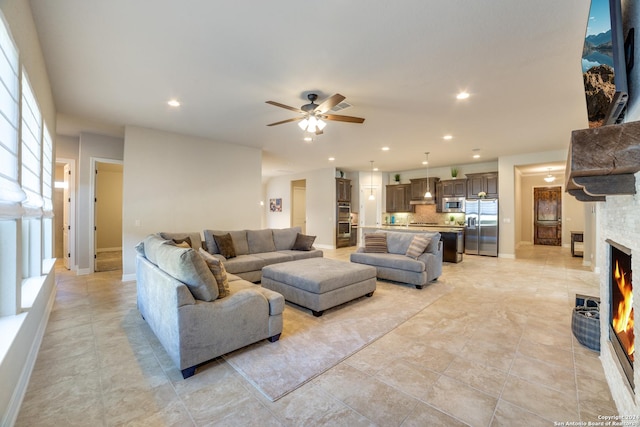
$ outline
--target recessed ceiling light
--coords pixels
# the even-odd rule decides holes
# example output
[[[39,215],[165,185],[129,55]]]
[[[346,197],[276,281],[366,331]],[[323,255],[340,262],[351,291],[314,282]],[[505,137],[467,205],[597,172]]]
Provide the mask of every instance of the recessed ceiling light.
[[[386,147],[382,147],[382,151],[389,151],[390,149],[391,148],[384,146]]]
[[[446,140],[450,140],[454,137],[451,135],[446,135],[442,137],[444,138],[442,139]]]
[[[168,101],[167,104],[172,107],[179,107],[181,104],[178,100],[174,99],[172,99]]]
[[[333,157],[329,157],[328,160],[331,161],[335,161],[335,158]]]
[[[375,168],[374,166],[373,171],[377,171],[380,169],[376,167]]]
[[[312,142],[313,140],[313,138],[309,136],[307,136],[302,139],[306,142]]]
[[[461,100],[469,98],[470,94],[467,92],[466,91],[462,91],[456,95],[456,98],[459,100]]]

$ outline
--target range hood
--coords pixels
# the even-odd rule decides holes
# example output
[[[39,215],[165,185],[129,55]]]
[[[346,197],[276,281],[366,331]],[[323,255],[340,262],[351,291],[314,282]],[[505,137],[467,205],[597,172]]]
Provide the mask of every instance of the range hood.
[[[610,125],[594,128],[572,131],[565,176],[566,191],[580,201],[605,201],[607,195],[630,195],[636,193],[635,173],[640,172],[640,121]]]
[[[434,205],[435,203],[435,199],[433,198],[429,198],[431,199],[412,200],[410,200],[410,205]]]

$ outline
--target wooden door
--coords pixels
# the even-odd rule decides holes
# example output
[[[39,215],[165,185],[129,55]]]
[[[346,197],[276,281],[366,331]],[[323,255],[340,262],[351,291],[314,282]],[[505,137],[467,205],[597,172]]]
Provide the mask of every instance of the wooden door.
[[[561,187],[544,187],[540,188],[534,188],[534,245],[545,245],[560,246],[562,242],[562,226],[561,222],[562,214],[562,198]]]

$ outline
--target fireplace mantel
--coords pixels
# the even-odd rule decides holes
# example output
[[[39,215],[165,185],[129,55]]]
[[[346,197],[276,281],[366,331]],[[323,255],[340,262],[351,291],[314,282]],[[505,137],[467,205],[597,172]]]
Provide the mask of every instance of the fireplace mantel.
[[[565,177],[566,191],[581,201],[605,201],[607,195],[624,195],[635,194],[636,190],[634,174],[640,170],[640,121],[572,131]]]

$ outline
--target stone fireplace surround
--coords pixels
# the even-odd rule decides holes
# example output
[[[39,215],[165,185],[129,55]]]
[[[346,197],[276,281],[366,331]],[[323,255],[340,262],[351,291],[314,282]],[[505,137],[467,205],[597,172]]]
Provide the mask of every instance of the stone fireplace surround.
[[[596,215],[597,221],[596,234],[596,247],[597,265],[599,266],[601,309],[601,349],[600,358],[611,393],[620,415],[640,415],[640,402],[629,385],[618,363],[616,355],[609,340],[609,327],[610,307],[604,303],[610,301],[609,247],[605,239],[610,239],[632,250],[632,271],[640,272],[640,171],[635,174],[636,195],[607,196],[606,201],[596,203]],[[636,366],[634,373],[634,381],[636,388],[640,393],[640,369]],[[634,311],[640,314],[640,297],[635,297],[633,304]],[[634,327],[634,332],[636,337],[640,336],[638,323]],[[639,288],[636,283],[634,291]]]

